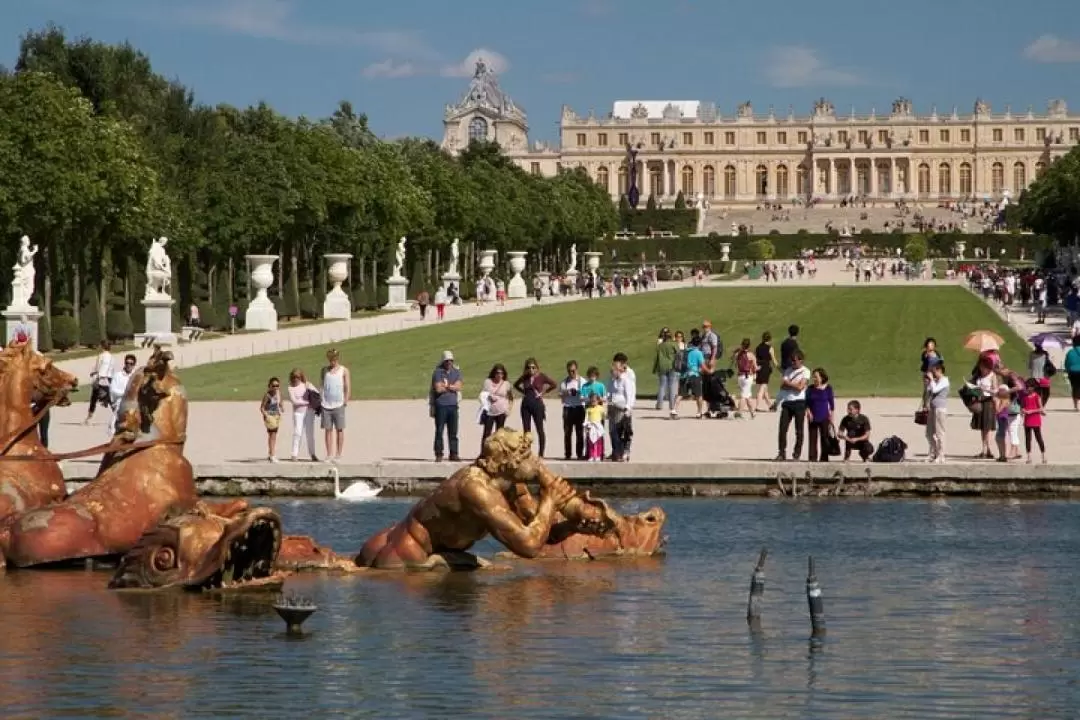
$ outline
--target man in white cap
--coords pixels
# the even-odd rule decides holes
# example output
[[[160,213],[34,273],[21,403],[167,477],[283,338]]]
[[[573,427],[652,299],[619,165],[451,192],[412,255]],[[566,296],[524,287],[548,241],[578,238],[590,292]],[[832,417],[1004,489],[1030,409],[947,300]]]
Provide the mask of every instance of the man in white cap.
[[[434,369],[429,396],[430,413],[435,422],[434,454],[436,462],[442,461],[444,457],[444,442],[443,433],[445,428],[449,450],[449,460],[460,461],[458,432],[459,422],[459,404],[462,381],[461,370],[455,366],[453,351],[447,350],[442,353],[441,363]]]

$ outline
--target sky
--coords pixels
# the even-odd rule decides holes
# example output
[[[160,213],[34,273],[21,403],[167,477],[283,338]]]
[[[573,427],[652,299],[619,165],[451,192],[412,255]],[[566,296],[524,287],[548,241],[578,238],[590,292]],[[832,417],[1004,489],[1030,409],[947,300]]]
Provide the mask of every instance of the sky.
[[[1000,113],[1009,104],[1014,112],[1044,112],[1049,99],[1062,98],[1080,113],[1080,16],[1071,0],[944,0],[906,0],[902,3],[862,0],[748,2],[744,0],[457,0],[3,0],[0,4],[0,65],[13,65],[22,33],[54,22],[70,34],[107,42],[128,41],[148,54],[157,71],[192,88],[199,103],[243,105],[264,101],[290,116],[326,117],[343,98],[368,115],[373,130],[387,138],[417,135],[441,138],[443,108],[465,93],[477,56],[498,72],[503,89],[528,113],[531,139],[555,140],[563,104],[582,114],[607,115],[614,100],[697,100],[713,102],[728,117],[747,99],[762,113],[772,104],[778,114],[808,114],[819,96],[832,100],[839,114],[886,112],[900,95],[913,100],[917,113],[970,111],[979,96]]]

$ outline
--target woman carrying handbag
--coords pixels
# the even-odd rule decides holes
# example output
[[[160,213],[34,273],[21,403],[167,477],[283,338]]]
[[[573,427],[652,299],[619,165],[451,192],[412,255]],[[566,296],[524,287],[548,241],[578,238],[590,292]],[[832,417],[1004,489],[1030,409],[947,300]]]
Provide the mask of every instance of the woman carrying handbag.
[[[916,424],[925,426],[928,445],[927,462],[943,463],[945,456],[945,431],[948,414],[947,407],[950,383],[945,374],[944,364],[939,361],[930,365],[924,376],[925,388],[923,399],[923,406],[915,415]]]

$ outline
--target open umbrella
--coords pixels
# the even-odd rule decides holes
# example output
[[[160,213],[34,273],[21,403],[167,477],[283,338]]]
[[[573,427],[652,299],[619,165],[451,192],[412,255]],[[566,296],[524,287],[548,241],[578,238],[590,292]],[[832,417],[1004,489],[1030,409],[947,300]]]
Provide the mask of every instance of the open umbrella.
[[[1004,344],[1004,340],[998,335],[988,330],[976,330],[965,337],[963,348],[981,353],[991,350],[998,350]]]
[[[1064,349],[1067,345],[1067,341],[1059,335],[1052,333],[1039,333],[1029,337],[1029,342],[1036,346],[1041,346],[1044,350],[1059,349]]]

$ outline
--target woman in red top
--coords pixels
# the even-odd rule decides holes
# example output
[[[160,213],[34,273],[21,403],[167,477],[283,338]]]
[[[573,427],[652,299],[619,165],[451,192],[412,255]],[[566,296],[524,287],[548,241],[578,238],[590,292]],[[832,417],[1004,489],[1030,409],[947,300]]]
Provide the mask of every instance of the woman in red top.
[[[535,358],[528,358],[525,363],[522,374],[514,384],[514,388],[523,396],[520,408],[523,432],[531,432],[534,424],[539,446],[539,456],[543,458],[546,445],[546,436],[544,428],[545,414],[544,395],[557,388],[557,383],[541,371]]]
[[[1032,464],[1032,440],[1033,434],[1040,449],[1043,464],[1047,463],[1044,440],[1042,433],[1042,419],[1045,412],[1042,403],[1038,379],[1030,377],[1026,384],[1026,389],[1021,398],[1021,405],[1023,417],[1027,458],[1027,463]]]

